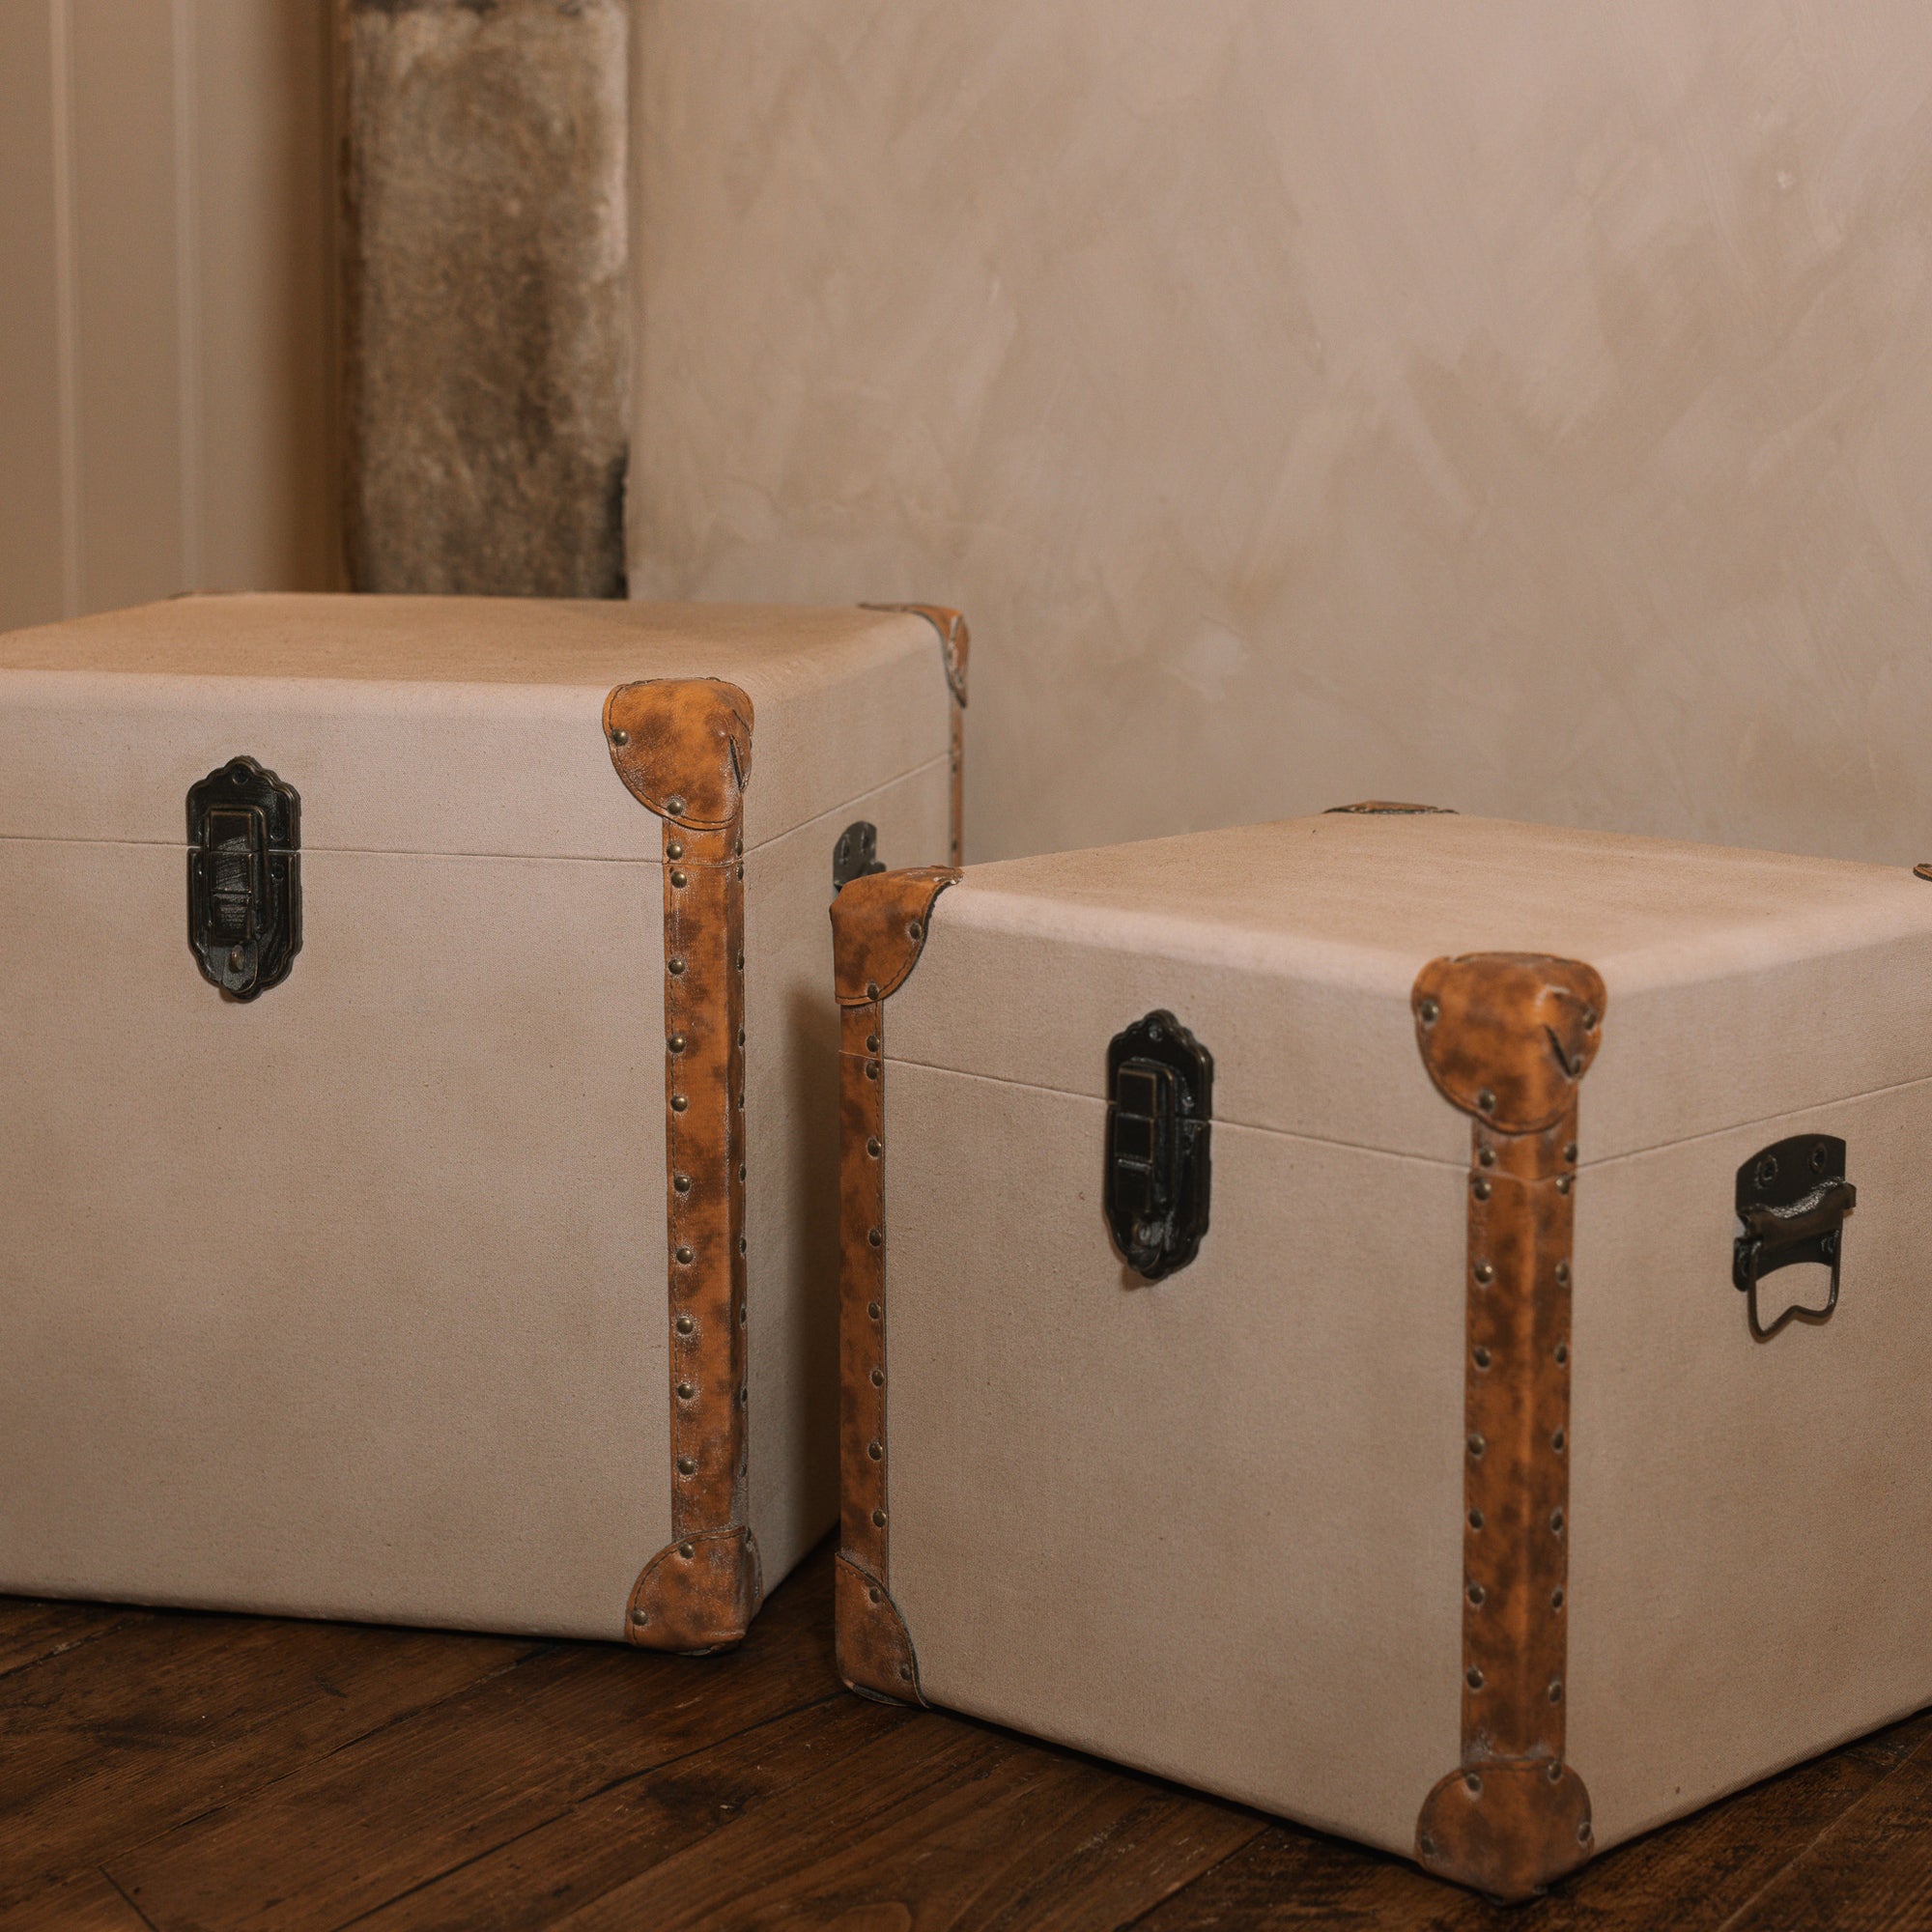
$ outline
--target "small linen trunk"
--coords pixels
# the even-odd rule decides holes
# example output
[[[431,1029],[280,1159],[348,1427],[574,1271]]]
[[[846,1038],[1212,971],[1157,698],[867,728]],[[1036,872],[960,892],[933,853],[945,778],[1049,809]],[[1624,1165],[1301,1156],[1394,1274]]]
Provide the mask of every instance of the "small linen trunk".
[[[1382,1846],[1498,1896],[1524,1896],[1603,1848],[1932,1700],[1932,1302],[1921,1283],[1932,1231],[1932,887],[1904,870],[1377,808],[1098,851],[864,880],[834,906],[843,1048],[842,1516],[838,1605],[840,1672],[857,1689],[956,1707]]]
[[[0,1581],[5,1590],[618,1639],[689,1652],[727,1645],[836,1514],[836,1011],[826,990],[834,872],[955,852],[965,632],[952,612],[242,595],[189,599],[0,638]]]

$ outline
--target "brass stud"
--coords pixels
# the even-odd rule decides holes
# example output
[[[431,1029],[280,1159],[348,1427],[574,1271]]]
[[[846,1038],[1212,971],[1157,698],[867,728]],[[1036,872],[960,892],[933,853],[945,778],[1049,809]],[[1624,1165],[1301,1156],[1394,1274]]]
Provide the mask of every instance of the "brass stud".
[[[634,1626],[639,1628],[645,1627],[648,1623],[648,1612],[640,1607],[633,1609],[631,1613],[631,1621]]]
[[[736,969],[740,972],[744,971],[746,960],[746,955],[741,950],[736,956]]]
[[[1562,1699],[1562,1685],[1560,1680],[1552,1680],[1549,1685],[1548,1693],[1548,1701],[1552,1704],[1560,1703]]]
[[[1493,1113],[1497,1103],[1493,1090],[1484,1089],[1479,1091],[1476,1096],[1476,1103],[1479,1110],[1485,1113]]]
[[[696,1393],[694,1384],[688,1381],[678,1383],[676,1393],[680,1400],[689,1401],[693,1399]]]
[[[1469,1436],[1467,1445],[1470,1456],[1474,1459],[1481,1460],[1486,1449],[1486,1439],[1479,1434],[1473,1434]]]
[[[1494,1149],[1485,1145],[1479,1151],[1478,1156],[1479,1165],[1486,1168],[1494,1167],[1496,1160],[1496,1154]]]
[[[867,1138],[867,1151],[869,1156],[876,1159],[882,1155],[882,1144],[878,1137],[872,1136]]]
[[[1483,1688],[1485,1681],[1484,1674],[1480,1668],[1472,1665],[1465,1673],[1465,1680],[1470,1690],[1479,1690]]]
[[[1553,1534],[1561,1535],[1564,1529],[1565,1521],[1564,1512],[1559,1508],[1551,1512],[1549,1520],[1549,1527]]]
[[[670,1099],[670,1105],[672,1112],[681,1114],[688,1109],[688,1097],[681,1094],[674,1094]]]
[[[877,1055],[880,1050],[880,1037],[875,1033],[867,1037],[866,1042],[866,1052],[870,1055]]]
[[[680,1055],[686,1050],[687,1037],[681,1031],[669,1035],[667,1041],[668,1051],[673,1055]]]
[[[1426,998],[1419,1003],[1417,1010],[1419,1019],[1424,1026],[1434,1026],[1439,1015],[1439,1008],[1436,1000]]]
[[[1560,1782],[1563,1775],[1563,1770],[1560,1763],[1552,1761],[1548,1766],[1546,1774],[1548,1781],[1553,1784]]]
[[[879,1065],[877,1062],[868,1061],[866,1065],[866,1074],[867,1078],[876,1081],[879,1075]]]
[[[689,1477],[696,1473],[696,1465],[695,1459],[688,1457],[680,1457],[677,1461],[677,1467],[680,1474]]]
[[[916,942],[923,938],[923,925],[917,921],[909,923],[906,929],[908,938]]]
[[[1477,1263],[1472,1272],[1476,1281],[1481,1286],[1489,1286],[1493,1281],[1494,1273],[1492,1265],[1486,1261]]]
[[[687,886],[688,882],[687,874],[681,869],[673,869],[670,874],[670,883],[674,890],[682,890]]]
[[[678,1553],[681,1558],[688,1561],[695,1557],[695,1546],[689,1541],[678,1544]]]
[[[688,1193],[692,1185],[691,1178],[687,1175],[679,1174],[673,1176],[673,1186],[675,1191],[680,1194]]]
[[[738,1029],[736,1044],[741,1048],[745,1047],[746,1041],[746,1029],[742,1026]]]
[[[1558,1260],[1553,1268],[1553,1277],[1558,1286],[1567,1286],[1570,1281],[1570,1268],[1567,1263]]]
[[[676,1320],[674,1325],[677,1333],[681,1336],[689,1337],[694,1331],[695,1323],[692,1317],[688,1315],[680,1315]]]
[[[867,1453],[869,1458],[875,1462],[883,1459],[883,1445],[875,1439],[867,1443]]]
[[[875,1249],[881,1247],[883,1243],[883,1232],[875,1226],[868,1231],[868,1242]]]
[[[233,947],[228,956],[228,964],[231,971],[239,972],[244,967],[246,960],[246,952],[242,946]]]
[[[613,727],[610,734],[610,740],[612,746],[621,749],[629,745],[629,733],[621,727]]]
[[[671,795],[666,799],[666,809],[668,813],[674,816],[683,812],[686,806],[686,799],[681,795]]]
[[[1582,1020],[1585,1031],[1594,1031],[1599,1023],[1599,1015],[1594,1009],[1586,1009],[1582,1016]]]
[[[1566,1366],[1569,1361],[1569,1351],[1566,1345],[1558,1344],[1553,1352],[1553,1359],[1558,1366]]]
[[[1423,1833],[1418,1835],[1418,1850],[1426,1858],[1435,1856],[1436,1847],[1434,1839],[1429,1833]]]
[[[738,1251],[741,1256],[747,1255],[748,1249],[747,1237],[740,1236],[738,1243]]]
[[[867,1313],[870,1320],[877,1321],[882,1319],[882,1305],[879,1301],[875,1300],[868,1303]]]
[[[742,1184],[746,1179],[746,1169],[745,1165],[741,1163],[737,1172],[737,1179]]]
[[[1555,1184],[1557,1193],[1566,1196],[1571,1193],[1573,1185],[1573,1177],[1566,1175],[1557,1178]]]
[[[667,860],[674,863],[682,860],[685,855],[685,848],[680,841],[674,839],[668,842],[665,848]]]
[[[1485,1518],[1483,1512],[1478,1509],[1472,1509],[1468,1514],[1467,1520],[1470,1530],[1481,1531],[1485,1525]]]
[[[1464,1774],[1463,1781],[1468,1792],[1473,1796],[1480,1796],[1482,1789],[1482,1780],[1480,1775],[1472,1771]]]
[[[1590,1841],[1592,1834],[1592,1828],[1590,1820],[1586,1819],[1578,1823],[1577,1830],[1577,1836],[1579,1843],[1586,1844]]]
[[[1575,1164],[1577,1158],[1578,1151],[1577,1145],[1574,1142],[1566,1144],[1562,1151],[1562,1159],[1571,1164]]]
[[[1566,1446],[1566,1435],[1564,1431],[1559,1429],[1553,1433],[1551,1439],[1551,1447],[1555,1453],[1563,1453]]]
[[[870,1379],[873,1387],[882,1387],[885,1379],[882,1370],[875,1367],[870,1373]]]
[[[1565,1591],[1560,1586],[1551,1592],[1551,1609],[1556,1610],[1562,1610],[1565,1600]]]
[[[882,1594],[876,1586],[868,1586],[867,1594],[869,1602],[877,1605],[882,1600]]]
[[[886,1515],[882,1509],[874,1509],[871,1513],[871,1521],[875,1527],[883,1528],[886,1523]]]
[[[690,1265],[694,1259],[694,1250],[688,1245],[680,1245],[675,1250],[675,1259],[680,1265]]]
[[[1474,1606],[1479,1607],[1486,1602],[1486,1590],[1479,1582],[1470,1582],[1466,1592],[1469,1603]]]
[[[1491,1198],[1492,1188],[1490,1181],[1483,1178],[1477,1178],[1472,1184],[1472,1191],[1477,1201],[1487,1201]]]
[[[1491,1350],[1486,1346],[1478,1346],[1473,1351],[1472,1358],[1476,1367],[1480,1370],[1490,1369],[1492,1362]]]
[[[866,996],[868,1000],[875,1001],[879,999],[881,993],[877,981],[867,981],[866,988]]]

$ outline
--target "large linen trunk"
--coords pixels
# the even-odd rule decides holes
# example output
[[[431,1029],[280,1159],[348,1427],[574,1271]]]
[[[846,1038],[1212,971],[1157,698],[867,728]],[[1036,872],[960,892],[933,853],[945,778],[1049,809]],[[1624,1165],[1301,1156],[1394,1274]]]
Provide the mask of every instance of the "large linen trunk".
[[[837,873],[955,853],[965,634],[952,612],[252,596],[192,599],[0,638],[0,1589],[600,1637],[687,1651],[725,1645],[836,1515],[836,1029],[826,912]]]
[[[842,1525],[837,1594],[841,1672],[857,1689],[955,1706],[1387,1848],[1497,1895],[1525,1895],[1603,1848],[1932,1700],[1932,1303],[1922,1281],[1932,1232],[1932,887],[1910,871],[1378,808],[1105,850],[865,880],[834,907],[843,1046]]]

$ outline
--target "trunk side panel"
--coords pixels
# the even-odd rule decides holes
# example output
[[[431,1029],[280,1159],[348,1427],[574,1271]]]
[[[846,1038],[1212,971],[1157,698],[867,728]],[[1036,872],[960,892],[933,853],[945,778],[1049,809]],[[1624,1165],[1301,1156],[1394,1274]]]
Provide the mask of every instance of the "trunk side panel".
[[[893,1059],[897,995],[886,1016],[887,1357],[892,1591],[905,1617],[929,1698],[1406,1853],[1424,1795],[1459,1760],[1464,1183],[1461,1169],[1215,1124],[1211,1225],[1196,1263],[1159,1285],[1141,1285],[1113,1255],[1100,1209],[1103,1107],[1098,1100],[948,1072]],[[1101,1054],[1116,1016],[1091,1005],[1083,1032]]]
[[[1588,1169],[1578,1179],[1574,1341],[1569,1750],[1592,1796],[1600,1846],[1629,1836],[1932,1701],[1932,1299],[1925,1292],[1932,1208],[1922,1171],[1932,1137],[1932,1083],[1921,1082]],[[1839,1305],[1824,1325],[1793,1324],[1768,1343],[1753,1341],[1731,1273],[1736,1169],[1766,1146],[1800,1130],[1843,1136],[1859,1204],[1847,1223]],[[1766,1321],[1790,1302],[1822,1303],[1829,1278],[1819,1266],[1796,1266],[1770,1276],[1761,1291]],[[1582,1142],[1591,1142],[1595,1072],[1582,1093]]]
[[[0,839],[0,1168],[8,1174],[9,1237],[0,1246],[1,1584],[5,1589],[618,1638],[637,1569],[668,1536],[659,880],[656,866],[304,853],[305,945],[287,982],[247,1006],[227,1002],[200,977],[184,938],[184,854],[169,847]]]

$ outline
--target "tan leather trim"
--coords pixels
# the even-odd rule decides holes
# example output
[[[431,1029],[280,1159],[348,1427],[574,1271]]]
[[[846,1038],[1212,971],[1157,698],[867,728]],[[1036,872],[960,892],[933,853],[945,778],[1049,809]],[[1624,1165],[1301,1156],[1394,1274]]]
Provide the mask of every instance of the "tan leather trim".
[[[667,1243],[671,1542],[647,1563],[632,1593],[624,1633],[631,1642],[660,1649],[716,1649],[740,1639],[762,1596],[755,1548],[745,1522],[746,1431],[743,786],[750,770],[752,704],[741,691],[715,680],[663,680],[621,686],[606,700],[605,724],[613,762],[630,791],[662,818],[664,905]]]
[[[841,1552],[835,1567],[836,1653],[839,1674],[846,1687],[863,1694],[902,1702],[925,1703],[919,1685],[916,1654],[902,1617],[881,1579]]]
[[[1598,1047],[1606,995],[1597,973],[1577,962],[1533,955],[1490,954],[1433,961],[1417,978],[1411,999],[1423,1058],[1439,1090],[1472,1118],[1465,1269],[1465,1406],[1463,1634],[1462,1764],[1430,1791],[1417,1819],[1416,1857],[1427,1868],[1502,1898],[1524,1898],[1585,1861],[1593,1849],[1588,1791],[1564,1760],[1567,1651],[1572,1277],[1578,1086]]]
[[[1423,1060],[1436,1087],[1455,1106],[1513,1134],[1546,1128],[1574,1106],[1577,1088],[1598,1050],[1605,994],[1601,977],[1588,965],[1536,954],[1490,953],[1436,959],[1424,968],[1413,986],[1412,1005]]]
[[[753,713],[751,697],[737,686],[716,679],[664,679],[619,685],[607,696],[602,723],[613,765],[629,791],[652,811],[693,829],[721,830],[739,822],[743,790],[750,778]]]
[[[665,1547],[639,1574],[630,1599],[627,1625],[634,1642],[664,1650],[696,1655],[730,1647],[742,1639],[762,1600],[762,1580],[755,1542],[749,1527],[737,1527],[696,1536]]]
[[[1347,814],[1388,815],[1456,815],[1453,809],[1421,804],[1378,800],[1368,800],[1327,809],[1324,815]]]
[[[961,874],[952,867],[921,867],[873,874],[850,880],[831,902],[835,948],[835,984],[838,1001],[844,1006],[886,999],[904,982],[921,954],[933,900]]]
[[[887,1245],[884,1183],[886,1150],[884,1033],[886,998],[906,980],[921,954],[936,897],[960,875],[952,870],[930,869],[871,875],[851,881],[833,902],[835,971],[841,1005],[840,1110],[840,1553],[836,1602],[839,1669],[849,1687],[886,1697],[921,1701],[914,1646],[890,1594]]]
[[[950,861],[954,867],[962,864],[963,838],[963,712],[968,702],[968,669],[971,637],[963,614],[950,607],[903,602],[899,604],[864,604],[861,609],[917,614],[931,623],[939,635],[945,672],[954,702],[951,724],[950,753],[952,781]]]

